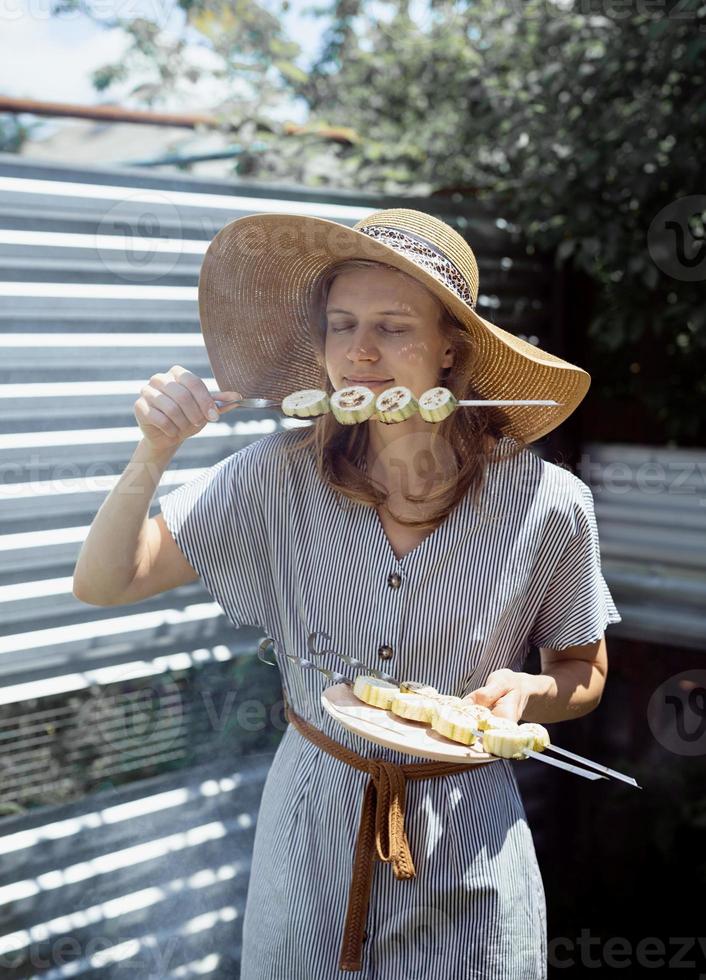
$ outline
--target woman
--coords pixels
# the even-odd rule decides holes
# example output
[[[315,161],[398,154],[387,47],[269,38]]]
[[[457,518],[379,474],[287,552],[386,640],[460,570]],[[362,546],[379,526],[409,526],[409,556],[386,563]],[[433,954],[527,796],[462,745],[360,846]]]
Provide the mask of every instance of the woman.
[[[361,381],[378,393],[391,385],[407,385],[418,398],[428,388],[444,384],[459,398],[556,399],[558,406],[460,407],[438,425],[415,415],[393,426],[375,420],[344,427],[329,413],[304,426],[260,438],[160,500],[163,520],[180,551],[234,625],[255,624],[273,639],[290,719],[266,781],[258,816],[242,942],[241,980],[327,980],[345,970],[370,980],[442,975],[479,980],[541,980],[546,977],[546,912],[543,885],[512,762],[500,759],[406,782],[404,830],[409,875],[370,859],[372,845],[359,839],[372,779],[363,767],[376,758],[398,767],[414,760],[343,730],[320,706],[325,678],[295,666],[283,653],[307,656],[310,644],[354,655],[367,665],[483,703],[513,720],[554,721],[592,708],[599,680],[561,696],[549,668],[539,676],[521,672],[531,643],[552,654],[582,652],[577,680],[609,623],[621,620],[603,578],[591,491],[578,477],[531,452],[528,444],[564,421],[584,397],[590,380],[584,371],[509,334],[477,315],[478,267],[469,245],[444,222],[418,211],[392,209],[371,214],[352,229],[323,220],[286,215],[255,215],[232,222],[213,238],[198,283],[202,332],[220,389],[279,399],[299,388],[337,389]],[[146,437],[182,440],[194,431],[184,407],[210,402],[204,384],[180,368],[156,380],[135,411]],[[327,667],[341,667],[329,653]]]

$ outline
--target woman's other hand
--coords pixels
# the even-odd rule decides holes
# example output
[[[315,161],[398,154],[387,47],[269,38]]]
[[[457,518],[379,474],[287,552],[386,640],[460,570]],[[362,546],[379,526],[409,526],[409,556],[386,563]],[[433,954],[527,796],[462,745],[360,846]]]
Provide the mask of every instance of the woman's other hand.
[[[489,708],[494,715],[519,723],[523,716],[529,697],[532,692],[531,675],[506,668],[502,668],[491,673],[488,677],[484,686],[468,694],[464,699]]]

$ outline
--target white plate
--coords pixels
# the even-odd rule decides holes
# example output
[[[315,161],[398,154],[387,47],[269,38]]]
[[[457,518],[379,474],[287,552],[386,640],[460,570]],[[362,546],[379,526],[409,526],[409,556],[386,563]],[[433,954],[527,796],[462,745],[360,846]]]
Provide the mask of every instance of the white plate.
[[[321,699],[324,709],[346,729],[378,745],[433,761],[456,762],[462,764],[498,761],[498,757],[487,753],[476,745],[468,746],[449,740],[424,723],[402,719],[390,711],[370,706],[356,697],[347,684],[337,684],[326,688],[322,694]]]

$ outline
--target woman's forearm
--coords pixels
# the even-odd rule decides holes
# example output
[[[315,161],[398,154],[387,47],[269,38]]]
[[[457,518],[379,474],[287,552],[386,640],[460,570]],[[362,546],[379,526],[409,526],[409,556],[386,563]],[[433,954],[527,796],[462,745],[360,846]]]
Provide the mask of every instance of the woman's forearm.
[[[73,575],[73,594],[83,601],[99,605],[108,604],[128,586],[137,571],[145,545],[145,535],[150,505],[157,487],[177,448],[161,452],[154,449],[148,441],[142,439],[122,475],[99,508],[80,551]]]
[[[530,694],[521,720],[525,722],[550,723],[573,719],[589,713],[597,706],[601,698],[606,678],[596,666],[584,660],[566,659],[547,665],[540,674],[526,674]]]

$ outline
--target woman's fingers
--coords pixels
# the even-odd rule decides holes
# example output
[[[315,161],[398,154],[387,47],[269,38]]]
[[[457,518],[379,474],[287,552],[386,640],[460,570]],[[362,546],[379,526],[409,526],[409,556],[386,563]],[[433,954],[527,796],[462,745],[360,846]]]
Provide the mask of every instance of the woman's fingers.
[[[154,374],[143,388],[134,406],[135,416],[143,432],[144,437],[160,448],[180,445],[186,438],[199,432],[210,421],[217,421],[221,413],[229,410],[233,405],[220,409],[215,404],[216,397],[225,401],[240,399],[239,392],[220,392],[210,393],[203,379],[180,365],[174,365],[167,372]]]

